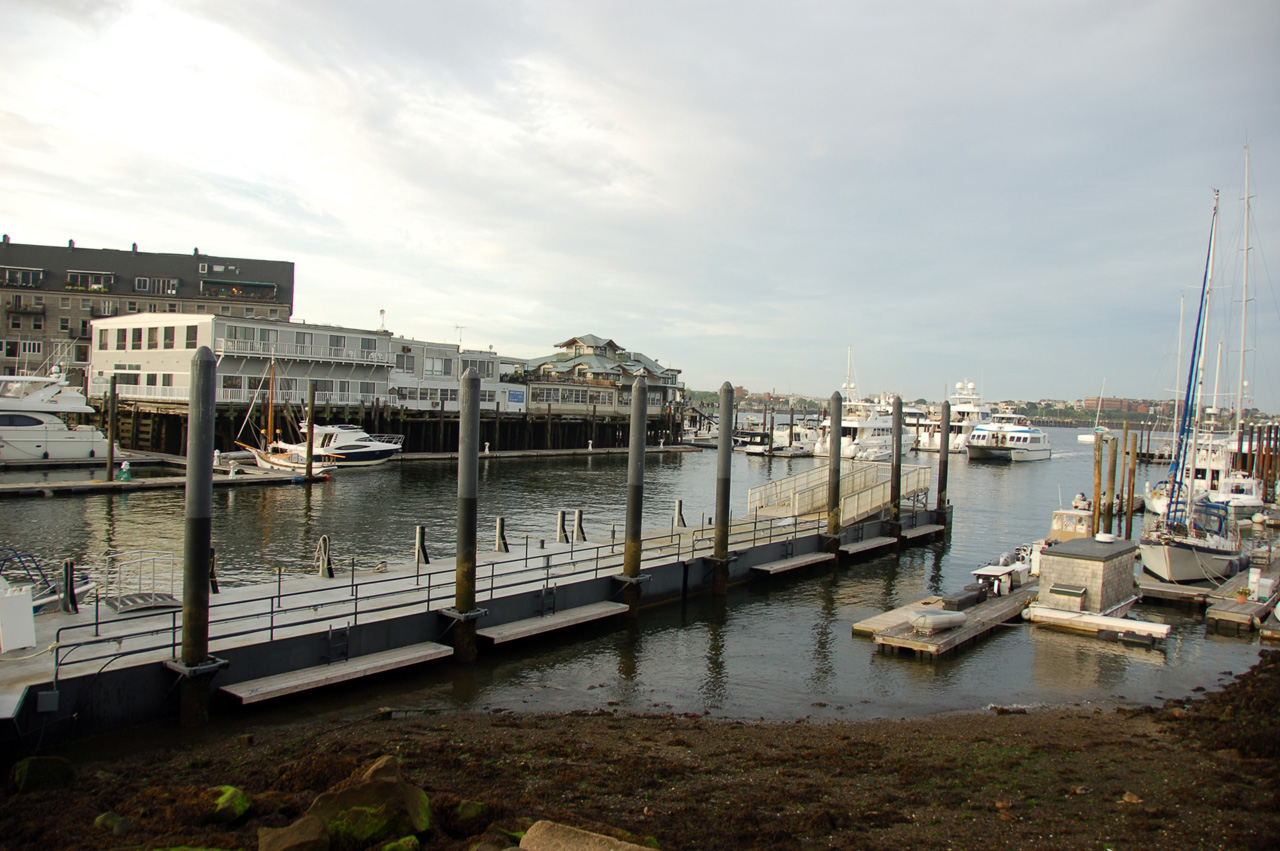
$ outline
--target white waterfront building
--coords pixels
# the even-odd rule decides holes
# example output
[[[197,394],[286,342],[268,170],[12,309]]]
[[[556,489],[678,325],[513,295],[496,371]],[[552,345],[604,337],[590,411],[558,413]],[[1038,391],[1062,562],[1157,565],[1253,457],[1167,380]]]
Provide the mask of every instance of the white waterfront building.
[[[316,383],[316,404],[402,407],[411,410],[458,411],[459,376],[469,365],[481,375],[481,404],[488,410],[524,412],[527,395],[526,385],[506,380],[523,373],[524,362],[488,351],[462,351],[454,344],[425,342],[385,332],[289,321],[196,314],[153,314],[126,315],[93,321],[88,390],[91,398],[105,394],[114,375],[119,399],[180,403],[188,401],[191,357],[197,346],[208,346],[217,358],[217,403],[243,404],[263,397],[274,362],[276,402],[305,405],[310,380]]]
[[[652,416],[683,402],[684,385],[678,381],[679,371],[591,334],[558,344],[559,354],[530,361],[446,343],[424,342],[386,332],[263,318],[204,314],[140,313],[93,320],[87,394],[94,399],[106,395],[114,375],[119,399],[156,404],[184,404],[188,401],[191,358],[198,346],[208,346],[217,358],[217,404],[265,402],[265,390],[274,363],[276,403],[305,406],[310,380],[316,383],[316,405],[375,405],[414,411],[458,412],[459,376],[470,367],[481,377],[481,408],[486,411],[577,417],[628,416],[631,403],[630,384],[640,375],[648,380],[648,409]]]

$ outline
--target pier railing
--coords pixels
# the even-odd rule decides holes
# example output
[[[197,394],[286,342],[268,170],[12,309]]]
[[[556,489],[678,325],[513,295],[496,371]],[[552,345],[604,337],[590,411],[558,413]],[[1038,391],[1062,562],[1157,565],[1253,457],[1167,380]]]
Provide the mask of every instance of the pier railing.
[[[392,569],[386,560],[362,567],[353,559],[331,579],[310,574],[286,580],[280,570],[274,583],[230,589],[211,599],[209,614],[210,651],[216,656],[219,648],[320,632],[338,625],[347,626],[416,612],[441,610],[454,604],[455,566],[451,559],[437,564],[417,564],[410,553]],[[112,605],[114,601],[151,594],[143,578],[150,572],[163,586],[163,573],[176,562],[171,553],[116,553],[119,579],[107,581],[92,601],[94,620],[58,629],[54,649],[54,681],[70,667],[105,666],[124,658],[152,655],[156,660],[177,658],[181,646],[182,615],[178,588],[168,585],[169,594],[156,594],[133,607]],[[559,587],[622,573],[624,543],[620,538],[598,543],[570,542],[535,548],[530,538],[513,553],[482,554],[476,568],[476,590],[478,603],[535,591],[550,592]],[[715,528],[708,523],[644,536],[641,541],[641,571],[711,555]],[[825,529],[825,521],[753,516],[730,523],[729,548],[737,550],[819,534]]]

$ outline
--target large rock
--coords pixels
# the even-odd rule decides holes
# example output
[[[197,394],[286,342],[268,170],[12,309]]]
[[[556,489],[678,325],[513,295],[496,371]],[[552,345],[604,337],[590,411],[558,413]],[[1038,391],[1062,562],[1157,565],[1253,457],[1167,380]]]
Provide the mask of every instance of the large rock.
[[[233,786],[219,786],[211,789],[215,796],[214,809],[210,815],[210,820],[217,824],[229,824],[239,819],[247,813],[250,807],[249,799],[242,791]]]
[[[543,820],[534,823],[525,833],[518,848],[528,851],[635,851],[643,847],[607,836],[593,833],[554,822]]]
[[[287,827],[278,829],[268,828],[260,828],[258,832],[259,851],[329,851],[330,841],[324,822],[315,815],[304,815],[302,818]]]
[[[19,793],[63,789],[70,787],[73,779],[72,763],[63,757],[52,757],[34,756],[25,758],[14,764],[10,776],[13,783]]]
[[[366,845],[393,840],[427,831],[432,825],[429,799],[424,791],[404,780],[394,757],[384,756],[370,766],[358,780],[345,788],[324,793],[317,797],[308,812],[322,820],[332,841],[349,841]]]

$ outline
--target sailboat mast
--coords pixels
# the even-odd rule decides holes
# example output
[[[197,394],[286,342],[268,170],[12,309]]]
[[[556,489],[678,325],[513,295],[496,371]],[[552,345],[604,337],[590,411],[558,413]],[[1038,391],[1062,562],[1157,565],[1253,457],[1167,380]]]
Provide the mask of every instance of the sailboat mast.
[[[1246,144],[1244,208],[1244,241],[1241,328],[1236,420],[1236,433],[1240,434],[1243,428],[1243,413],[1245,402],[1244,394],[1245,354],[1247,319],[1249,264],[1250,191],[1250,173],[1249,148]]]
[[[1190,460],[1192,481],[1188,487],[1194,487],[1194,482],[1200,435],[1204,373],[1204,360],[1203,356],[1207,342],[1209,319],[1213,286],[1213,273],[1215,261],[1218,225],[1218,191],[1214,191],[1214,212],[1206,279],[1200,326],[1200,338],[1198,342],[1196,389],[1194,400],[1192,438],[1192,452]],[[1188,493],[1186,509],[1190,510],[1191,494]]]

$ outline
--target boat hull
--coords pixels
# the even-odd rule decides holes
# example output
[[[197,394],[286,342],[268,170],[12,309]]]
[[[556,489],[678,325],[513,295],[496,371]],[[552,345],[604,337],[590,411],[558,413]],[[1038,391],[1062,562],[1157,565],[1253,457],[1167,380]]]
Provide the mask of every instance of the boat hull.
[[[99,430],[88,426],[74,429],[9,428],[0,433],[0,461],[81,460],[105,457],[108,453],[108,441]]]
[[[1015,462],[1042,460],[1048,460],[1051,456],[1051,449],[1047,448],[1039,449],[1027,449],[1007,447],[979,447],[970,442],[967,449],[969,459]]]
[[[1148,572],[1164,581],[1179,583],[1202,581],[1220,581],[1238,571],[1239,550],[1228,546],[1217,546],[1174,537],[1170,537],[1163,540],[1141,542],[1140,548],[1143,567]]]

